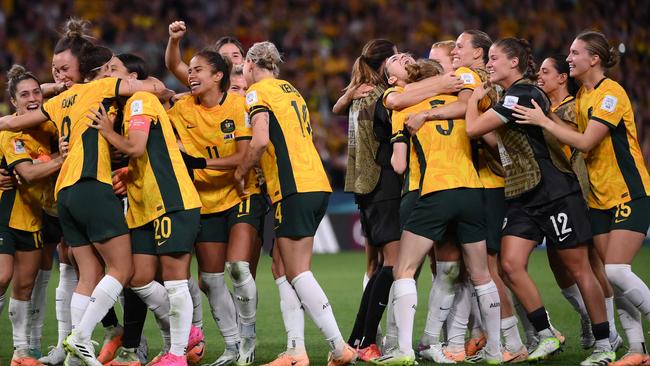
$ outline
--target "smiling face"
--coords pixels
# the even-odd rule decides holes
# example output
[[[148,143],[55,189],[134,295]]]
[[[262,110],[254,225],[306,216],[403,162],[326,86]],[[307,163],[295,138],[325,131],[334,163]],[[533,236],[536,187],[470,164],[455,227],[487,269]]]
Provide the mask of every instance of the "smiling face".
[[[503,86],[502,82],[506,80],[512,76],[513,71],[515,71],[519,60],[516,58],[510,60],[498,45],[491,45],[489,52],[489,60],[486,66],[487,71],[489,75],[489,81]]]
[[[79,65],[78,58],[72,54],[71,50],[68,49],[52,56],[52,69],[55,82],[62,82],[69,86],[75,83],[79,83],[83,80],[79,71]]]
[[[481,57],[481,52],[482,52],[480,48],[474,48],[472,44],[472,35],[463,33],[456,39],[456,44],[454,48],[451,52],[452,60],[452,64],[455,69],[462,67],[471,67],[474,63],[477,58]]]
[[[429,59],[431,59],[438,62],[443,68],[444,73],[453,72],[454,68],[452,64],[452,58],[450,54],[445,47],[435,47],[431,49],[429,55]]]
[[[540,88],[547,94],[555,92],[559,88],[565,85],[567,80],[567,76],[566,73],[559,73],[554,60],[550,58],[546,58],[543,62],[540,67],[538,74],[538,78],[537,83]]]
[[[241,52],[239,48],[234,44],[230,43],[227,43],[219,48],[218,52],[221,56],[228,57],[234,66],[235,65],[242,64],[244,61],[244,57]]]
[[[390,57],[386,60],[385,65],[386,71],[388,75],[388,80],[389,84],[394,85],[399,82],[404,82],[408,79],[408,74],[406,70],[406,65],[411,64],[416,62],[411,55],[404,53],[397,53]]]
[[[230,84],[229,92],[240,95],[245,96],[247,88],[247,84],[244,76],[242,75],[235,74],[231,74],[230,79]]]
[[[18,115],[24,114],[30,111],[38,110],[41,106],[43,101],[43,96],[41,92],[40,86],[36,80],[29,78],[31,79],[26,79],[19,82],[16,87],[16,93],[15,98],[10,99],[15,107]]]
[[[218,88],[223,74],[220,72],[212,73],[212,66],[208,63],[206,59],[200,56],[195,56],[190,61],[188,73],[188,82],[192,95],[196,96],[200,96],[211,90],[213,88]]]
[[[108,66],[110,74],[109,76],[118,78],[123,79],[137,79],[137,73],[130,73],[121,60],[117,57],[113,57]]]
[[[592,66],[596,64],[598,56],[592,55],[589,52],[586,47],[586,43],[583,40],[575,39],[571,45],[569,54],[566,60],[569,64],[570,76],[575,78],[579,78],[590,70]]]

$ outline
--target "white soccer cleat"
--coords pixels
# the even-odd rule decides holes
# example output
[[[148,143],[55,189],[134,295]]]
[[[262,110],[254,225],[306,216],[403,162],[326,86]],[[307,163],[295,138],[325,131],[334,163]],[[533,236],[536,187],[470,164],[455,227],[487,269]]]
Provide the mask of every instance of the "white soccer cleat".
[[[51,346],[49,351],[47,355],[39,358],[39,362],[40,362],[46,365],[58,365],[64,362],[66,355],[65,351],[63,347],[59,347]]]
[[[247,366],[252,365],[255,359],[256,337],[242,337],[241,342],[239,349],[239,353],[238,357],[236,361],[236,365],[241,366]]]
[[[78,340],[76,333],[74,331],[64,340],[64,347],[66,348],[67,352],[78,358],[87,366],[103,366],[97,359],[95,356],[95,350],[93,345],[90,341],[86,342],[82,342]]]

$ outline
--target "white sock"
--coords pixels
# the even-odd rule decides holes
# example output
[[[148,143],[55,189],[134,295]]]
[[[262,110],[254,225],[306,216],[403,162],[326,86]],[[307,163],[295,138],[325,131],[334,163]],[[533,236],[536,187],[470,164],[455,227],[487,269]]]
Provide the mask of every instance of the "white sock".
[[[412,343],[413,324],[417,303],[417,290],[415,280],[410,278],[395,280],[393,284],[394,298],[394,306],[393,310],[398,331],[398,342],[400,351],[405,354],[409,355],[413,354]]]
[[[224,273],[212,273],[200,272],[201,279],[205,287],[212,314],[223,337],[227,345],[233,345],[240,342],[240,336],[237,321],[237,316],[234,303],[232,296],[227,287],[225,282]]]
[[[0,314],[2,314],[3,309],[4,311],[5,298],[5,294],[3,293],[4,294],[0,294]]]
[[[301,353],[305,352],[304,335],[304,312],[300,300],[291,284],[287,280],[285,275],[276,279],[275,281],[279,291],[280,303],[280,307],[285,329],[287,333],[287,350],[293,349]]]
[[[577,284],[573,284],[573,285],[567,288],[561,290],[562,294],[571,305],[574,309],[581,317],[582,319],[591,322],[588,314],[583,300]]]
[[[71,310],[71,301],[74,290],[78,282],[77,276],[73,266],[63,263],[59,263],[59,282],[55,292],[55,305],[58,333],[57,347],[63,347],[63,342],[70,333],[72,329]]]
[[[170,306],[169,320],[170,324],[171,346],[169,352],[177,356],[184,356],[189,336],[192,323],[191,315],[192,311],[192,303],[187,284],[188,280],[177,280],[173,281],[164,281],[164,286],[167,291]]]
[[[395,321],[394,310],[394,286],[391,286],[387,302],[386,313],[386,329],[385,340],[383,346],[383,350],[389,350],[393,349],[398,346],[398,332],[397,325]]]
[[[85,312],[89,305],[90,297],[73,292],[71,299],[70,309],[71,319],[71,329],[77,329],[78,325],[80,322]]]
[[[154,314],[157,323],[162,336],[164,345],[163,348],[166,350],[171,343],[170,324],[170,302],[167,290],[158,281],[153,281],[144,286],[131,288]]]
[[[478,338],[484,335],[484,328],[482,323],[481,312],[478,301],[478,297],[474,286],[470,284],[470,301],[471,307],[470,318],[469,322],[470,332],[470,338]]]
[[[450,351],[455,353],[463,351],[464,353],[465,336],[471,311],[471,292],[473,289],[469,283],[465,282],[459,286],[459,290],[455,297],[450,314],[450,319],[447,323],[447,337],[448,347]]]
[[[365,289],[370,279],[367,273],[368,272],[364,273],[363,284],[362,291],[365,291]]]
[[[526,335],[527,343],[532,343],[532,340],[537,338],[537,333],[534,327],[527,317],[527,312],[523,306],[515,296],[513,296],[513,304],[518,317],[524,329],[525,335]]]
[[[517,325],[518,322],[516,317],[514,315],[506,318],[501,319],[501,333],[503,337],[506,350],[511,352],[515,352],[521,349],[523,345],[519,332]]]
[[[615,299],[620,322],[626,335],[629,344],[630,352],[646,353],[644,342],[645,342],[642,324],[641,315],[638,309],[626,298],[620,295],[620,291],[615,288]]]
[[[427,345],[435,344],[441,342],[440,336],[445,322],[449,314],[451,306],[452,306],[457,288],[457,283],[460,266],[460,261],[436,261],[436,275],[429,296],[428,312],[423,336],[421,342],[422,344]]]
[[[330,304],[325,294],[313,275],[312,271],[305,271],[296,276],[291,282],[307,314],[309,315],[325,337],[335,358],[342,355],[345,343],[343,340]]]
[[[188,281],[188,286],[192,300],[193,306],[193,312],[192,323],[194,326],[203,329],[203,315],[202,302],[201,291],[195,279],[191,277]]]
[[[492,280],[486,284],[474,286],[477,296],[483,327],[487,337],[486,350],[490,355],[500,354],[500,325],[501,321],[500,312],[500,299],[496,285]]]
[[[119,295],[122,290],[122,284],[110,275],[105,275],[100,281],[94,289],[90,299],[90,303],[79,324],[76,329],[77,336],[78,340],[85,342],[90,341],[94,328],[106,314],[111,307],[115,304]]]
[[[41,348],[41,340],[43,324],[46,311],[47,289],[51,274],[51,270],[39,270],[33,287],[31,299],[31,321],[29,342],[30,344],[30,348],[40,350]]]
[[[605,298],[605,302],[607,314],[609,325],[609,339],[611,343],[616,340],[618,336],[618,332],[615,324],[615,319],[614,296]]]
[[[258,300],[257,295],[257,290],[255,281],[250,271],[250,266],[248,262],[242,261],[231,263],[226,263],[233,283],[233,288],[235,304],[241,325],[241,336],[249,338],[255,337],[256,309]]]
[[[10,298],[9,301],[9,316],[13,329],[13,343],[14,349],[29,349],[29,341],[28,337],[30,324],[30,301],[23,301]]]
[[[626,264],[605,264],[605,270],[608,278],[611,284],[621,292],[623,297],[627,298],[641,313],[646,319],[650,321],[650,290],[644,282],[631,270],[631,266]]]

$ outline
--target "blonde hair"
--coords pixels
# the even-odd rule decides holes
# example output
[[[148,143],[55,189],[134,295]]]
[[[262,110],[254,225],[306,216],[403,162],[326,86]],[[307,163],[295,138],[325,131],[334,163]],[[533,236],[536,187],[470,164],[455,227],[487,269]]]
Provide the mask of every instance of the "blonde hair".
[[[431,49],[438,48],[442,48],[446,49],[448,54],[452,53],[451,52],[455,47],[455,41],[451,40],[444,40],[446,41],[441,41],[434,43],[431,47]]]
[[[437,61],[429,59],[419,59],[413,64],[409,64],[405,66],[408,76],[407,83],[417,82],[426,78],[439,75],[443,72],[443,68]]]
[[[283,61],[279,52],[274,44],[268,41],[254,43],[248,51],[246,55],[246,59],[251,61],[259,67],[272,71],[274,76],[278,77],[280,72],[279,65]]]

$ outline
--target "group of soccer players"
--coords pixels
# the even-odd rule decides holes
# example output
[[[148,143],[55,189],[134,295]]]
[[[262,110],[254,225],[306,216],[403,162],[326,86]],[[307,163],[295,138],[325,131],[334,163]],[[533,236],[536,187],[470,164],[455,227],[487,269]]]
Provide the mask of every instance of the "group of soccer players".
[[[280,77],[281,54],[271,42],[255,43],[246,53],[237,39],[225,37],[195,54],[187,65],[181,59],[180,42],[187,29],[182,20],[171,23],[164,63],[189,90],[179,95],[148,74],[146,62],[135,54],[116,54],[87,36],[88,22],[71,18],[55,48],[51,67],[55,83],[41,84],[35,76],[17,64],[8,72],[8,91],[16,114],[0,118],[1,191],[0,196],[0,312],[7,301],[13,330],[13,366],[69,365],[158,366],[200,364],[205,346],[200,292],[204,291],[225,344],[224,353],[209,365],[251,365],[255,363],[257,289],[255,283],[265,215],[273,209],[275,239],[272,246],[272,270],[280,295],[280,308],[287,335],[287,349],[267,366],[310,365],[304,342],[304,312],[320,329],[329,346],[328,365],[348,365],[359,359],[379,365],[414,365],[416,356],[439,363],[471,362],[495,364],[542,360],[559,352],[566,339],[552,324],[527,265],[531,251],[545,239],[550,266],[564,296],[581,316],[581,346],[594,351],[581,365],[641,365],[649,363],[640,316],[650,317],[650,289],[630,268],[650,225],[650,178],[640,151],[631,103],[622,87],[604,75],[619,57],[600,32],[583,32],[574,39],[567,56],[548,56],[537,70],[527,41],[510,37],[493,42],[485,32],[467,29],[454,40],[434,43],[428,59],[416,60],[385,39],[368,41],[354,65],[350,84],[332,110],[350,115],[346,190],[355,194],[367,243],[368,268],[362,299],[351,335],[344,341],[328,299],[310,269],[314,234],[326,211],[331,187],[313,140],[308,108],[298,90]],[[53,252],[58,249],[61,276],[56,291],[57,345],[41,356],[41,338]],[[428,255],[434,277],[424,334],[413,350],[413,324],[417,303],[416,280]],[[162,336],[161,352],[149,361],[142,332],[147,309],[152,311]],[[615,352],[623,343],[614,324],[614,301],[630,350],[618,361]],[[97,354],[90,336],[100,320],[105,328],[105,341]],[[198,282],[190,277],[191,255],[198,259]],[[125,317],[121,326],[112,307],[120,300]],[[384,337],[377,336],[384,309],[388,320]],[[525,328],[526,342],[521,339],[516,311]],[[226,286],[225,271],[232,280],[233,292]]]

